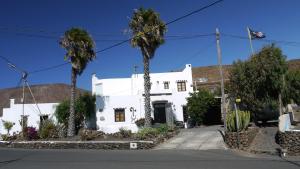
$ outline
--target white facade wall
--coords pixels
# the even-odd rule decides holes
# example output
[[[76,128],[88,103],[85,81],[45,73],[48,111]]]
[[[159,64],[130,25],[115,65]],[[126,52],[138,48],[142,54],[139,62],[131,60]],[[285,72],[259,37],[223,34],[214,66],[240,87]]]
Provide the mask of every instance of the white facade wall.
[[[23,104],[16,104],[14,103],[14,99],[11,99],[10,104],[10,108],[4,108],[3,111],[3,115],[0,119],[0,133],[3,134],[7,134],[7,132],[4,128],[1,120],[8,121],[15,123],[15,124],[11,130],[10,133],[11,134],[14,132],[20,132],[21,130],[21,126],[19,121],[21,120],[21,115],[23,115]],[[40,114],[35,104],[24,104],[24,115],[29,117],[28,118],[28,126],[36,127],[38,130],[40,119]],[[39,103],[38,105],[43,115],[48,115],[49,119],[54,119],[54,113],[58,104],[59,103]]]
[[[109,79],[98,79],[94,74],[92,78],[92,91],[97,97],[96,103],[97,111],[97,125],[99,130],[109,133],[117,132],[122,127],[136,132],[138,128],[135,124],[135,121],[141,118],[144,118],[144,99],[143,95],[144,91],[144,83],[143,74],[133,74],[131,78]],[[192,68],[190,64],[187,64],[184,70],[180,72],[154,73],[150,74],[152,86],[151,87],[152,117],[154,118],[153,102],[161,101],[166,102],[171,104],[173,114],[176,121],[183,121],[183,106],[186,105],[186,99],[193,90],[192,81]],[[125,122],[115,122],[115,109],[120,108],[125,109]],[[177,81],[184,81],[186,84],[186,91],[178,91],[177,86]],[[164,89],[164,82],[169,82],[169,89]]]

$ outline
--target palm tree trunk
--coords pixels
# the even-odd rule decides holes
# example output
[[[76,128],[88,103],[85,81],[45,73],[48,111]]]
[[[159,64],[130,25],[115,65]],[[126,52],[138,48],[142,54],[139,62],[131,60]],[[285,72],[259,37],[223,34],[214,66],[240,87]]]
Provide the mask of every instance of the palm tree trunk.
[[[143,56],[144,70],[144,85],[145,103],[145,127],[151,127],[151,116],[150,93],[150,87],[151,87],[149,71],[149,57],[145,54],[147,53],[143,52]]]
[[[75,70],[72,66],[71,79],[71,89],[70,106],[70,111],[68,123],[68,131],[67,135],[70,137],[74,136],[75,134],[75,108],[74,110],[75,104],[75,97],[76,83],[77,73],[76,68]]]

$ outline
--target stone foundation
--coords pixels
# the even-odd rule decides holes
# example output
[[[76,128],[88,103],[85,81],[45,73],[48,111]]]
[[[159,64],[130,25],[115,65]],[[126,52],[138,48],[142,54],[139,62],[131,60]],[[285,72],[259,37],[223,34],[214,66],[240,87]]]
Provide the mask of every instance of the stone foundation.
[[[113,150],[123,150],[136,149],[140,150],[145,149],[150,149],[163,142],[174,136],[180,132],[176,129],[175,131],[164,134],[148,140],[133,140],[135,139],[124,141],[0,141],[0,147],[7,148],[14,148],[35,149],[92,149]],[[136,148],[129,147],[131,143],[136,143]]]
[[[283,151],[286,151],[287,155],[300,155],[300,132],[292,131],[287,131],[283,133],[283,132],[278,131],[276,136],[276,140],[277,144],[278,144],[282,147]]]
[[[225,132],[225,142],[229,148],[237,148],[239,147],[239,149],[245,150],[250,146],[258,131],[258,128],[248,128],[248,130],[239,132],[239,146],[238,145],[237,136],[237,132]]]
[[[14,148],[35,149],[93,149],[114,150],[127,150],[131,149],[130,147],[130,143],[136,143],[137,147],[132,149],[150,149],[154,147],[155,145],[153,141],[23,141],[21,142],[0,142],[0,147],[10,148]]]

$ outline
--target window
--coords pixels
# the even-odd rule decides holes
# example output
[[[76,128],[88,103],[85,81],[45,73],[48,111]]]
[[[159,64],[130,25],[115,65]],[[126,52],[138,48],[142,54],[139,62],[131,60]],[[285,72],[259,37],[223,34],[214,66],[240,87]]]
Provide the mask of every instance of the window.
[[[124,122],[125,120],[125,109],[121,108],[123,109],[115,109],[115,122]]]
[[[177,84],[177,88],[179,92],[186,91],[186,82],[184,81],[178,81]]]
[[[98,83],[100,84],[96,84],[95,87],[95,93],[98,97],[99,96],[103,95],[103,88],[102,83]]]
[[[40,115],[40,128],[44,123],[44,122],[48,120],[49,116],[48,118],[48,115]]]
[[[40,122],[42,123],[47,120],[48,120],[48,115],[40,115]]]
[[[169,82],[167,81],[165,82],[164,83],[164,89],[169,89]]]

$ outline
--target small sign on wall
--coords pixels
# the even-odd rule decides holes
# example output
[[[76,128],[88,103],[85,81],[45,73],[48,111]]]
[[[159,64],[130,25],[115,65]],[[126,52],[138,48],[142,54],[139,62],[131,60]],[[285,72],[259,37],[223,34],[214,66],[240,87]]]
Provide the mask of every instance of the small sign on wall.
[[[137,143],[132,143],[131,141],[130,145],[130,149],[137,149]]]

